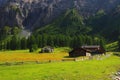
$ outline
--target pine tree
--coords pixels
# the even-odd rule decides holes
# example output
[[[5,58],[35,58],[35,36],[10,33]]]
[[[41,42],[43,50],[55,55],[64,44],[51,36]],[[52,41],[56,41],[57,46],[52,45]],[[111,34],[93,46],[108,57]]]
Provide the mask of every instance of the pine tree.
[[[21,39],[19,38],[17,38],[17,47],[16,45],[17,49],[19,49],[20,51],[21,47]]]
[[[52,40],[54,40],[53,37],[54,36],[49,36],[47,42],[48,45],[54,47],[54,41]]]
[[[2,31],[4,33],[2,34],[6,36],[10,34],[11,34],[11,28],[9,26],[5,26]]]
[[[79,44],[78,46],[78,39],[75,35],[71,41],[71,48],[78,48]]]
[[[54,45],[55,47],[59,47],[60,46],[60,42],[59,37],[60,36],[56,35],[54,41]]]
[[[48,35],[44,34],[42,36],[42,47],[47,46],[47,36]]]
[[[10,46],[11,48],[10,44],[10,40],[8,40],[7,43],[7,50],[10,50],[11,49]]]
[[[69,36],[65,36],[65,47],[70,47],[71,37]]]
[[[105,48],[105,40],[104,39],[100,39],[100,45],[104,50]]]
[[[87,37],[87,43],[88,45],[92,45],[93,43],[92,37],[88,36]]]
[[[21,49],[27,49],[27,42],[26,38],[22,38],[21,41]]]
[[[13,27],[11,31],[12,34],[15,35],[19,33],[20,31],[21,30],[17,27]]]
[[[43,43],[42,42],[42,36],[41,35],[37,35],[36,41],[38,45],[39,48],[42,48]]]
[[[28,44],[29,52],[33,52],[37,50],[38,46],[36,42],[36,40],[34,36],[32,34],[28,39]]]
[[[82,37],[80,36],[77,37],[78,43],[77,42],[79,48],[80,47],[82,46]]]
[[[18,45],[17,41],[17,37],[15,36],[13,36],[10,42],[10,46],[11,50],[16,50],[18,48],[16,46]]]

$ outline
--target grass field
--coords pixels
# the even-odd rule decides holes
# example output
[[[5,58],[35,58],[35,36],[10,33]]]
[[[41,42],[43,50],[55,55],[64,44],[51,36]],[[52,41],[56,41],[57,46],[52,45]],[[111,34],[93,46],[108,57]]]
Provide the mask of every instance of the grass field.
[[[105,58],[101,60],[97,60],[93,59],[94,60],[88,60],[76,62],[75,61],[65,62],[56,62],[40,64],[34,64],[34,63],[19,65],[14,65],[8,66],[4,65],[0,66],[0,80],[111,80],[111,75],[120,70],[120,57],[118,56],[112,55],[112,56]],[[8,51],[0,52],[0,62],[13,61],[27,61],[36,60],[40,60],[53,59],[51,60],[61,59],[67,56],[68,56],[68,52],[69,48],[56,48],[54,53],[52,54],[38,54],[38,52],[30,53],[29,54],[28,50],[24,50]]]
[[[103,60],[92,60],[88,61],[74,62],[58,62],[54,63],[40,64],[27,64],[21,65],[5,66],[0,66],[0,80],[111,80],[110,77],[110,75],[117,71],[119,68],[120,70],[120,57],[114,56],[112,56]]]
[[[0,62],[4,62],[8,61],[6,62],[20,61],[33,61],[48,60],[61,60],[63,58],[68,56],[69,48],[65,48],[67,47],[63,48],[55,48],[54,52],[52,53],[41,54],[37,53],[39,52],[39,50],[33,53],[29,53],[29,51],[27,50],[23,50],[9,51],[4,51],[0,52]]]

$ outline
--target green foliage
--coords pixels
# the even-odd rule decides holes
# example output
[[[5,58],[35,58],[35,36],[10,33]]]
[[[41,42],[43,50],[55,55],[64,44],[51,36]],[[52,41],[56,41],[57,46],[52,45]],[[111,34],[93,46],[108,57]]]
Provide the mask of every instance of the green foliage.
[[[1,34],[6,35],[10,35],[11,33],[11,28],[8,26],[6,26],[4,27],[2,32],[4,32]]]
[[[43,34],[42,37],[42,43],[43,43],[42,47],[47,46],[47,40],[48,36],[45,34]]]
[[[17,35],[20,31],[21,30],[17,27],[13,27],[11,32],[13,35]]]
[[[42,42],[42,35],[37,35],[36,40],[37,43],[39,48],[42,48],[43,43]]]
[[[27,49],[27,42],[26,38],[22,38],[21,41],[21,49]]]
[[[16,37],[18,36],[13,36],[11,40],[10,45],[11,50],[21,49],[20,48],[20,40]]]
[[[28,44],[29,52],[33,52],[37,50],[38,46],[36,42],[36,40],[34,36],[32,34],[28,39]]]
[[[99,10],[96,14],[96,15],[89,18],[86,22],[87,25],[91,27],[92,27],[93,30],[90,32],[93,34],[101,34],[99,35],[103,36],[110,41],[116,41],[118,37],[120,34],[120,17],[119,19],[120,15],[120,7],[118,6],[117,8],[113,10],[113,13],[109,14],[107,14],[103,11],[105,10]]]
[[[54,47],[54,40],[53,36],[48,36],[48,40],[47,41],[48,45]]]
[[[43,33],[55,35],[56,34],[72,35],[81,34],[85,34],[89,32],[90,30],[91,32],[91,28],[88,27],[84,25],[84,22],[82,17],[81,17],[76,9],[71,9],[73,10],[69,10],[64,14],[54,21],[52,21],[54,22],[50,24],[45,26],[45,27],[40,28],[35,31],[37,33],[35,34],[39,33],[42,34],[40,33],[44,34]]]
[[[102,9],[100,10],[96,13],[97,18],[98,18],[105,15],[106,14],[104,10]]]
[[[104,49],[106,49],[105,44],[106,43],[104,39],[100,39],[100,46]]]
[[[29,52],[35,52],[38,48],[37,44],[32,44],[29,49]]]

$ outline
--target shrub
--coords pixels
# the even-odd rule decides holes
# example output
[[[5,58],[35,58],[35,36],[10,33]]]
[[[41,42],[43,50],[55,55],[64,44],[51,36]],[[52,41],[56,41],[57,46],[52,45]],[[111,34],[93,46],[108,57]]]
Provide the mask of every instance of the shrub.
[[[39,47],[35,44],[33,45],[29,48],[29,52],[35,52],[38,48]]]

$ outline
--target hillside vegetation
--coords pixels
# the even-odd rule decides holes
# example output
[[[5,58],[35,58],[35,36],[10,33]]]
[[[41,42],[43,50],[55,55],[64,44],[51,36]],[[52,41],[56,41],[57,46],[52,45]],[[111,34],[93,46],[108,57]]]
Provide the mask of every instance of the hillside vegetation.
[[[90,30],[91,32],[91,28],[90,28],[86,26],[85,26],[82,16],[81,17],[76,9],[71,9],[67,11],[65,11],[67,12],[62,15],[57,19],[52,22],[52,23],[45,26],[39,29],[38,28],[36,32],[39,33],[54,34],[59,34],[70,35],[74,35],[85,34],[89,32]]]
[[[97,35],[101,36],[110,41],[114,41],[118,39],[118,37],[120,34],[120,25],[119,21],[120,21],[119,19],[120,15],[120,7],[118,6],[117,8],[113,9],[113,12],[111,13],[107,13],[103,10],[102,9],[97,11],[95,15],[94,16],[90,16],[90,17],[86,19],[81,16],[77,10],[73,8],[68,10],[60,16],[57,19],[53,20],[53,22],[47,25],[40,28],[38,28],[34,31],[36,34],[40,33],[38,34],[43,34],[43,33],[55,35],[57,34],[72,35],[78,35],[82,34],[91,35]]]

